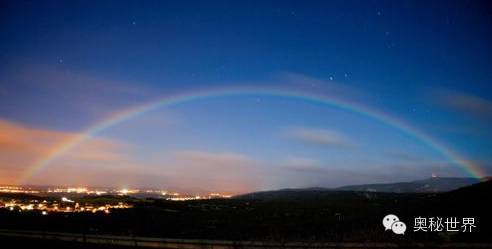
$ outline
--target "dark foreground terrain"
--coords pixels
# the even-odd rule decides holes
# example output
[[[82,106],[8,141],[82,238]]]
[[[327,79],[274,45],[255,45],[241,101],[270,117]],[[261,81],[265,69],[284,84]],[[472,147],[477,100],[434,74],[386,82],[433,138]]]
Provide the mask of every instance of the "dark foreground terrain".
[[[258,241],[234,241],[183,239],[168,239],[120,236],[87,235],[83,234],[63,233],[32,232],[26,231],[8,231],[0,230],[2,242],[24,248],[31,247],[36,247],[57,249],[60,248],[91,249],[142,248],[168,248],[191,249],[263,249],[267,248],[292,249],[308,249],[312,248],[323,249],[360,249],[369,248],[373,249],[382,248],[476,248],[490,248],[490,244],[484,243],[433,243],[429,242],[423,243],[395,243],[373,242],[280,242]]]
[[[345,191],[307,190],[288,190],[250,195],[229,199],[178,202],[150,199],[137,201],[132,209],[115,210],[109,214],[99,213],[51,213],[45,216],[34,212],[11,212],[0,208],[0,229],[12,230],[28,230],[71,233],[86,235],[95,234],[137,237],[240,241],[262,241],[280,243],[300,242],[305,243],[322,243],[326,242],[347,243],[389,243],[393,245],[416,245],[415,243],[437,244],[476,243],[492,243],[491,215],[492,205],[489,199],[492,192],[492,181],[487,181],[446,193],[422,193],[418,194],[402,193],[380,193]],[[413,232],[414,218],[419,217],[474,217],[476,226],[472,232]],[[383,217],[390,213],[395,214],[408,225],[405,235],[397,235],[389,231],[385,231],[381,222]],[[26,239],[13,242],[20,243],[39,243]],[[2,237],[2,242],[17,239]]]

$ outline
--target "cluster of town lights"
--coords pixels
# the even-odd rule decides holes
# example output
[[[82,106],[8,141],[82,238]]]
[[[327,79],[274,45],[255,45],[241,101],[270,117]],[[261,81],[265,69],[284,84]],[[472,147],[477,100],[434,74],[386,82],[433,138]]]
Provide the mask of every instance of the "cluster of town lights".
[[[62,197],[60,201],[49,201],[45,200],[41,201],[35,200],[30,200],[25,202],[18,200],[11,200],[7,202],[3,203],[0,200],[0,208],[5,208],[11,211],[16,211],[20,212],[27,211],[40,211],[42,215],[46,215],[51,212],[90,212],[94,213],[99,212],[103,212],[109,214],[111,209],[121,209],[130,208],[133,206],[122,202],[120,202],[117,204],[101,204],[97,205],[93,204],[81,204],[65,197]]]
[[[9,186],[0,186],[0,193],[17,193],[32,194],[39,197],[43,196],[47,199],[40,201],[41,198],[32,200],[0,199],[0,208],[4,208],[13,211],[23,212],[24,211],[38,211],[43,215],[47,215],[51,212],[102,212],[109,214],[111,209],[130,208],[133,206],[120,201],[117,205],[102,203],[97,204],[91,203],[81,203],[77,202],[77,196],[104,195],[134,196],[142,195],[145,196],[152,196],[156,198],[162,198],[171,201],[178,201],[197,200],[223,198],[230,198],[231,195],[216,193],[212,193],[204,195],[181,194],[176,192],[171,192],[160,190],[153,190],[149,189],[145,190],[122,188],[124,189],[90,189],[83,187],[53,188],[44,188]]]
[[[4,208],[13,212],[19,212],[38,211],[43,215],[47,215],[52,212],[102,212],[109,214],[111,209],[131,208],[132,205],[122,202],[116,204],[98,203],[100,204],[88,203],[81,203],[77,202],[77,198],[72,198],[77,196],[98,195],[138,196],[138,194],[155,196],[157,198],[162,198],[171,201],[178,201],[197,200],[223,198],[230,198],[231,195],[216,193],[212,193],[205,195],[198,195],[182,194],[175,192],[171,192],[160,190],[150,190],[128,189],[126,188],[114,190],[108,189],[100,190],[90,189],[82,187],[56,188],[42,188],[10,186],[0,186],[0,193],[16,193],[30,194],[39,197],[35,199],[23,200],[0,198],[0,209]],[[47,198],[44,200],[40,199]]]

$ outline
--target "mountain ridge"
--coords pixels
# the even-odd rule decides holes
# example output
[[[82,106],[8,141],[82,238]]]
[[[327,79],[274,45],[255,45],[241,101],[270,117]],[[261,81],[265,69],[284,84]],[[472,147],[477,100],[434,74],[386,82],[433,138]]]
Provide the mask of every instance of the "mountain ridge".
[[[480,179],[468,177],[432,177],[429,178],[405,182],[381,183],[354,185],[350,185],[334,188],[315,187],[301,188],[287,188],[275,190],[259,191],[236,196],[236,198],[247,198],[264,197],[285,196],[290,194],[323,193],[331,193],[333,194],[343,192],[361,192],[384,193],[394,194],[401,193],[440,193],[452,191],[465,187],[492,179],[491,177],[485,177]]]

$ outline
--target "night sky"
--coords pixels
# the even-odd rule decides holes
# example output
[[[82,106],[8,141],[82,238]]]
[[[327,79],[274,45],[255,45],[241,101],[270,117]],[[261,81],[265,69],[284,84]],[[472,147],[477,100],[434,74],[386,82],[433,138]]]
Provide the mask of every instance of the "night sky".
[[[0,1],[0,184],[44,184],[170,188],[198,191],[218,191],[241,192],[289,187],[332,187],[350,184],[414,180],[432,176],[478,176],[442,152],[447,150],[479,168],[482,176],[492,174],[492,131],[492,82],[492,5],[483,1],[190,1]],[[60,147],[115,114],[152,101],[220,89],[243,89],[254,89],[244,94],[219,94],[197,98],[191,97],[170,105],[162,105],[95,132],[92,137],[60,153]],[[407,131],[367,113],[344,109],[337,105],[277,94],[254,94],[255,89],[283,90],[348,103],[356,109],[373,110],[413,129]],[[54,154],[58,155],[34,173],[29,173],[36,163]],[[415,130],[439,144],[437,149],[413,134]]]

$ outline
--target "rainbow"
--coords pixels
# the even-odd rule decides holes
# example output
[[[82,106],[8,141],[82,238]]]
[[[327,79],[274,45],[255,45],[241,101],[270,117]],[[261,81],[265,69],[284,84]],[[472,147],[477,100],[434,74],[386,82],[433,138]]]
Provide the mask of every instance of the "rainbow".
[[[52,162],[67,152],[88,140],[104,130],[126,121],[137,117],[152,110],[165,106],[169,106],[200,99],[227,96],[244,95],[267,96],[275,96],[291,98],[319,104],[325,104],[368,117],[395,128],[400,131],[424,143],[464,169],[471,176],[480,179],[486,176],[485,172],[478,166],[467,160],[434,139],[415,128],[387,114],[356,103],[344,100],[331,96],[325,96],[313,93],[303,93],[285,89],[251,88],[246,87],[238,88],[231,88],[211,89],[179,94],[162,98],[120,111],[113,114],[92,126],[87,129],[79,135],[70,138],[54,147],[48,154],[38,160],[29,167],[20,179],[18,183],[24,183],[37,173],[48,166]]]

